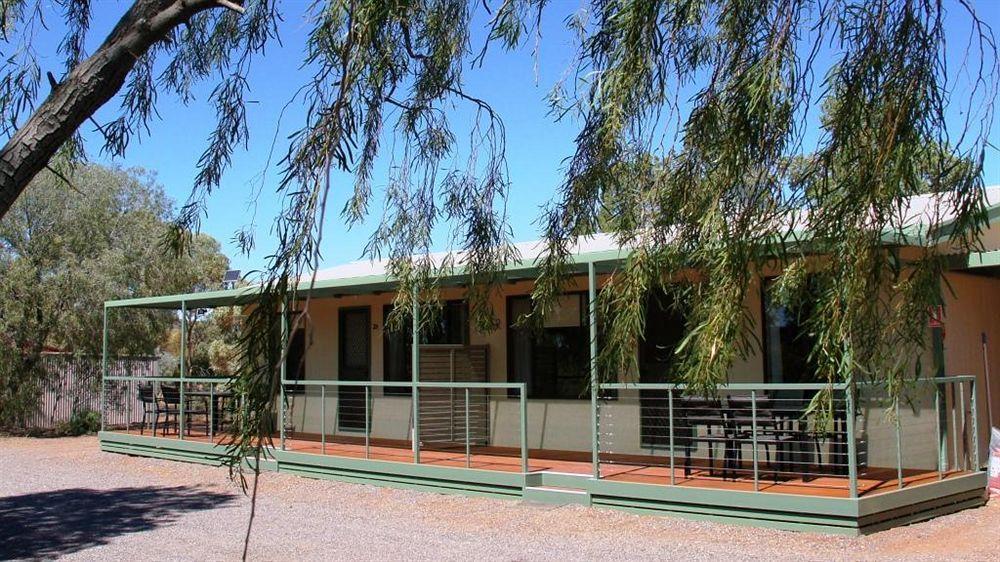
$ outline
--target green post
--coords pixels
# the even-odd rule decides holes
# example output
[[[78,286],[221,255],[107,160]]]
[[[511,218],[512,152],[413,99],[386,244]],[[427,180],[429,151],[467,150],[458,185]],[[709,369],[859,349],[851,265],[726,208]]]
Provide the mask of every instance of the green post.
[[[419,426],[420,422],[419,407],[419,364],[420,360],[419,340],[420,312],[418,298],[418,292],[414,289],[412,297],[412,351],[411,356],[412,378],[412,384],[413,436],[412,443],[414,463],[420,464],[420,435]]]
[[[184,440],[185,414],[185,385],[184,380],[186,376],[187,334],[187,319],[186,314],[187,312],[186,301],[181,300],[180,353],[180,361],[179,372],[180,376],[179,393],[180,398],[179,411],[179,420],[178,429],[179,439]]]
[[[759,491],[759,476],[758,453],[757,422],[756,390],[751,390],[751,420],[753,465],[753,471],[754,491]],[[740,456],[743,454],[740,451]]]
[[[676,485],[675,466],[675,452],[674,429],[673,387],[668,390],[668,413],[669,435],[670,469],[670,485]]]
[[[326,425],[326,393],[325,391],[326,385],[320,386],[321,402],[321,453],[325,455],[326,447],[326,435],[325,431]]]
[[[844,390],[845,394],[846,410],[846,423],[849,488],[850,498],[858,498],[857,450],[856,452],[855,426],[855,418],[856,416],[854,394],[854,387],[853,383]]]
[[[286,413],[285,400],[285,384],[287,373],[287,357],[289,328],[288,321],[287,299],[283,299],[281,303],[280,334],[281,342],[279,371],[280,369],[279,402],[279,421],[280,443],[281,450],[286,450],[285,417]]]
[[[967,441],[967,423],[965,401],[965,385],[960,381],[956,384],[959,391],[959,409],[961,425],[961,442],[962,448],[961,457],[962,461],[961,465],[963,470],[968,468],[969,451]],[[956,455],[958,455],[958,449],[956,444]],[[956,427],[956,434],[958,432]]]
[[[371,387],[365,385],[364,389],[365,399],[365,458],[370,459],[370,394]]]
[[[214,407],[215,401],[214,392],[215,384],[209,384],[209,418],[208,422],[209,426],[209,433],[210,441],[214,444],[215,409]]]
[[[903,478],[903,469],[901,431],[901,426],[899,410],[899,398],[894,398],[895,435],[896,447],[897,469],[897,486],[900,490],[904,487]]]
[[[942,432],[942,427],[941,418],[942,414],[941,401],[941,392],[940,385],[936,381],[934,384],[935,408],[935,415],[936,431],[938,446],[937,464],[938,472],[938,479],[941,480],[944,478],[944,465],[945,461],[944,452],[944,448],[946,441]]]
[[[108,375],[108,310],[105,304],[103,311],[102,344],[102,368],[101,391],[101,430],[104,431],[106,426],[107,407],[106,398],[106,382],[105,380]]]
[[[464,389],[465,393],[465,420],[464,418],[465,426],[465,444],[466,466],[467,468],[471,467],[470,427],[470,406],[469,402],[470,398],[470,390],[468,387]]]
[[[969,380],[970,386],[970,401],[972,429],[973,451],[973,470],[978,472],[981,468],[980,461],[978,417],[976,379]]]
[[[598,413],[598,393],[599,389],[598,382],[597,355],[597,290],[595,266],[594,262],[588,262],[588,289],[590,352],[591,407],[592,437],[592,472],[595,479],[600,478],[599,450],[600,442]]]
[[[526,474],[529,470],[529,465],[528,454],[529,450],[528,446],[527,413],[526,384],[521,382],[520,391],[520,410],[521,464],[522,472]]]

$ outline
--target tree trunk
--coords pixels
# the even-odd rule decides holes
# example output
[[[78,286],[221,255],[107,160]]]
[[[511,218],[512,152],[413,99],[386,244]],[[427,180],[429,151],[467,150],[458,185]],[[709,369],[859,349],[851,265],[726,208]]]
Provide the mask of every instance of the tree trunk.
[[[77,130],[81,124],[120,90],[138,58],[144,55],[152,45],[166,37],[171,30],[200,11],[221,6],[218,0],[136,0],[95,53],[72,69],[63,82],[55,86],[47,98],[9,140],[0,152],[0,220],[4,216],[35,175],[45,167],[56,152]]]

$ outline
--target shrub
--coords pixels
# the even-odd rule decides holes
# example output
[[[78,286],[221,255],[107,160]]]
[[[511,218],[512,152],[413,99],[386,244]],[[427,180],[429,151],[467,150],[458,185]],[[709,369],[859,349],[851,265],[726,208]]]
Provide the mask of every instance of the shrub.
[[[60,434],[74,436],[82,435],[92,433],[99,431],[101,422],[100,413],[93,410],[87,409],[74,412],[69,421],[61,424],[56,430]]]

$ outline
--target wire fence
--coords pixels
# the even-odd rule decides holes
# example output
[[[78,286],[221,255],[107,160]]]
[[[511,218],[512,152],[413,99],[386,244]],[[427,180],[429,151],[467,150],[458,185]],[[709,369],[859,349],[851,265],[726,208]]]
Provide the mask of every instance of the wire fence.
[[[919,380],[897,401],[890,400],[883,388],[861,384],[854,393],[845,385],[773,384],[745,384],[721,385],[714,392],[691,394],[680,384],[602,384],[598,412],[599,460],[602,477],[615,477],[625,467],[641,466],[650,480],[675,485],[710,479],[741,481],[756,490],[773,485],[836,489],[854,496],[889,486],[901,488],[916,477],[937,472],[939,478],[977,465],[975,403],[971,398],[975,384],[970,376]]]

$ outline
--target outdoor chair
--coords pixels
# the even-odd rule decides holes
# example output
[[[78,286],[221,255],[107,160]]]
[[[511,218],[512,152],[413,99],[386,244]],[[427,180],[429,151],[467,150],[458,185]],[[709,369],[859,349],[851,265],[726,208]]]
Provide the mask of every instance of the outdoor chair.
[[[722,476],[725,478],[732,463],[732,437],[726,430],[726,424],[720,401],[714,398],[687,396],[680,398],[676,418],[677,444],[685,450],[684,476],[689,477],[691,473],[692,450],[697,448],[702,442],[707,446],[709,476],[715,476],[715,447],[721,444],[724,450]],[[698,431],[703,427],[705,432]]]
[[[775,464],[782,462],[779,457],[789,456],[787,452],[792,448],[799,433],[788,428],[788,422],[780,417],[775,410],[775,404],[769,396],[756,397],[756,412],[750,396],[730,396],[727,400],[727,416],[735,447],[734,464],[741,469],[743,461],[743,446],[754,441],[753,429],[754,423],[754,413],[756,413],[756,443],[764,448],[766,465],[776,483],[779,478],[780,469]],[[775,451],[772,458],[772,447]]]
[[[152,415],[152,425],[153,435],[156,435],[157,424],[162,411],[159,403],[156,398],[155,391],[152,385],[140,385],[137,387],[138,393],[138,397],[142,407],[142,418],[140,426],[140,434],[143,434],[147,424],[147,419]]]
[[[184,404],[184,433],[189,434],[192,427],[200,427],[204,429],[204,434],[209,435],[209,412],[203,401],[194,399],[190,397],[185,397]],[[180,433],[180,411],[181,399],[179,386],[175,385],[161,384],[161,393],[163,398],[164,410],[166,420],[165,435],[172,421],[173,427]],[[200,418],[200,422],[196,423]]]

